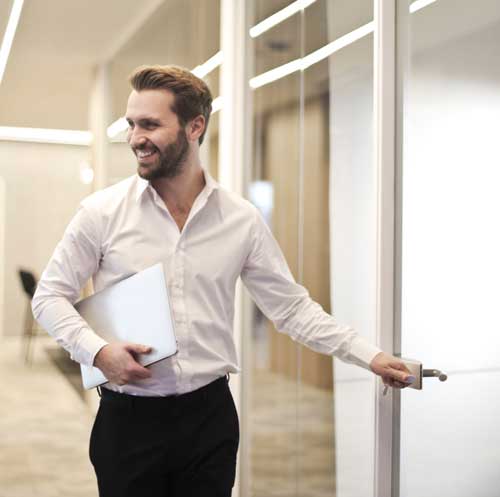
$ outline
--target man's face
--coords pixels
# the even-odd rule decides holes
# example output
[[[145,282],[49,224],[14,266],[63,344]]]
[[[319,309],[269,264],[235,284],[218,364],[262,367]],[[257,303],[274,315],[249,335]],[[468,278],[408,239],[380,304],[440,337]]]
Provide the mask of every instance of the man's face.
[[[138,160],[138,173],[141,177],[150,181],[159,178],[171,178],[180,174],[189,152],[189,144],[185,131],[179,124],[177,116],[171,109],[175,97],[169,90],[146,90],[139,92],[133,90],[128,100],[126,118],[129,124],[129,129],[127,133],[127,140]]]

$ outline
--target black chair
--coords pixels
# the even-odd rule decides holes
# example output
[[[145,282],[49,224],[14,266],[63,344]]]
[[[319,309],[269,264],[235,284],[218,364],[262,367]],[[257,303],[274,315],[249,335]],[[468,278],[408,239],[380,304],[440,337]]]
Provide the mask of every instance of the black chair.
[[[36,278],[32,272],[24,269],[19,269],[18,272],[23,289],[28,299],[25,315],[23,335],[24,341],[24,355],[26,364],[30,364],[32,360],[32,341],[36,335],[37,328],[33,316],[31,308],[31,301],[35,293],[37,282]]]

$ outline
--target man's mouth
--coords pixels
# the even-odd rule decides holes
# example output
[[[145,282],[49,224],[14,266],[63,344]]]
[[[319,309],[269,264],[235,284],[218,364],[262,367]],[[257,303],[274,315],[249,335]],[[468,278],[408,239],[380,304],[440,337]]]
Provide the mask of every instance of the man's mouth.
[[[137,157],[139,160],[143,160],[148,158],[155,154],[157,152],[154,150],[137,150],[136,153]]]

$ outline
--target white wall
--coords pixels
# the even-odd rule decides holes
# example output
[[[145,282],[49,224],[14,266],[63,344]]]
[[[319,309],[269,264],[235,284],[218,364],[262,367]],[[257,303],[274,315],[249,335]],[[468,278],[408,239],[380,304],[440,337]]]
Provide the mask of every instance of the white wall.
[[[69,221],[75,213],[80,200],[91,192],[91,187],[82,183],[79,178],[80,163],[89,159],[89,151],[87,147],[1,141],[0,146],[0,175],[5,183],[5,224],[4,297],[3,314],[0,318],[3,323],[4,335],[19,335],[22,331],[26,306],[26,298],[23,292],[17,272],[19,266],[34,270],[39,277]]]

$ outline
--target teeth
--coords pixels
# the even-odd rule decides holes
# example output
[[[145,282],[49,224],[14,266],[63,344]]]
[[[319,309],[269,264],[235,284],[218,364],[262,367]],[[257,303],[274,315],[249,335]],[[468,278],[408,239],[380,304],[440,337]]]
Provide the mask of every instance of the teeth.
[[[155,152],[151,151],[137,151],[137,156],[140,158],[144,158],[149,156],[153,154]]]

